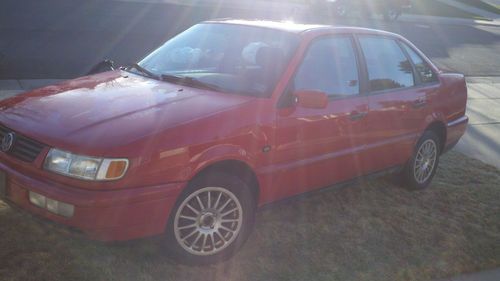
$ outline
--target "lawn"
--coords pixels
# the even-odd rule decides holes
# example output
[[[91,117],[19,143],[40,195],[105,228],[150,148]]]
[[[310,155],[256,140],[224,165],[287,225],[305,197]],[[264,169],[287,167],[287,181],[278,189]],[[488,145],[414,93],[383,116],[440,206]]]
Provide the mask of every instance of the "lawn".
[[[306,196],[268,206],[258,213],[255,229],[248,242],[233,259],[217,265],[206,267],[191,267],[175,264],[157,246],[155,238],[124,243],[104,244],[69,234],[60,228],[37,220],[29,215],[15,211],[0,202],[0,279],[5,280],[257,280],[425,280],[498,267],[500,262],[500,171],[455,152],[450,152],[443,157],[437,175],[429,189],[419,192],[410,192],[393,185],[388,178],[368,180],[339,189],[328,189]]]
[[[474,7],[482,9],[493,13],[500,14],[500,6],[492,5],[489,4],[484,1],[478,0],[458,0],[458,1]]]
[[[412,14],[424,15],[435,16],[448,17],[469,18],[473,18],[482,19],[478,15],[472,14],[458,9],[442,3],[434,0],[419,0],[417,1],[412,1],[412,8],[406,11],[407,13]]]
[[[485,19],[477,15],[463,11],[435,0],[413,0],[411,9],[405,9],[404,13],[420,15],[424,15],[446,17],[468,18],[477,19]],[[483,9],[487,8],[490,11],[494,11],[496,8],[492,6],[478,0],[458,0],[464,2],[478,2],[472,5]],[[310,5],[312,1],[304,0],[271,0],[277,2],[284,2]],[[318,9],[325,9],[321,5]],[[356,12],[353,16],[359,16]],[[315,12],[317,13],[321,13],[321,10]],[[469,3],[467,3],[471,5],[473,4]]]

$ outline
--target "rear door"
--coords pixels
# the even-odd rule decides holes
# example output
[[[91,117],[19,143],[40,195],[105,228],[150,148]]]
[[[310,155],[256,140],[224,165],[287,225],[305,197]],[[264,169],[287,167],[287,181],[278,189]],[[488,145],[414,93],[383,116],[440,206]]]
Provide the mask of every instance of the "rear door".
[[[405,163],[409,159],[426,113],[427,97],[425,88],[418,87],[418,80],[414,73],[414,66],[397,40],[393,38],[373,35],[358,35],[359,44],[366,66],[368,96],[370,111],[367,117],[369,131],[367,137],[367,154],[371,155],[363,162],[365,170],[375,171]]]
[[[276,148],[273,155],[275,165],[273,186],[277,188],[276,198],[292,195],[353,177],[361,172],[359,163],[365,142],[363,136],[366,131],[367,124],[364,117],[368,111],[368,99],[364,96],[360,95],[358,61],[352,36],[323,37],[312,42],[305,55],[301,64],[298,68],[286,94],[293,98],[293,92],[304,90],[312,90],[324,92],[329,96],[327,107],[322,109],[302,107],[292,102],[278,110],[276,133]]]

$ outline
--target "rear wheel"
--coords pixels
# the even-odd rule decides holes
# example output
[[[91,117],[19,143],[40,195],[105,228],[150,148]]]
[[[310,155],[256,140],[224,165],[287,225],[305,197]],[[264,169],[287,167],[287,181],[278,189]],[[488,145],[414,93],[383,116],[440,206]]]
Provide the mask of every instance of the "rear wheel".
[[[440,141],[438,136],[433,131],[426,131],[422,136],[416,145],[415,150],[411,158],[408,162],[401,174],[405,186],[413,190],[419,190],[428,187],[434,176],[439,162],[440,148]]]
[[[388,7],[384,12],[384,19],[390,21],[396,21],[401,14],[401,9],[393,7]]]
[[[341,18],[347,17],[349,15],[350,9],[349,5],[344,3],[335,3],[330,5],[330,13],[334,14],[333,15],[338,17]]]
[[[255,205],[252,194],[246,183],[234,176],[222,173],[211,173],[193,181],[179,199],[169,221],[167,232],[166,246],[175,259],[183,263],[194,264],[210,264],[228,258],[234,254],[245,241],[253,225],[255,209]]]

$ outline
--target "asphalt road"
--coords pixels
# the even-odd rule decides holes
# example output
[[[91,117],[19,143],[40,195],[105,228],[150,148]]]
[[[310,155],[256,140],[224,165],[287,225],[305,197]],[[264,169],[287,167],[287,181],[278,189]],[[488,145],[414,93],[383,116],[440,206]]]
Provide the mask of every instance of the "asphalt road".
[[[84,74],[96,63],[105,58],[110,58],[121,64],[137,61],[173,35],[193,24],[206,19],[223,17],[244,18],[266,18],[277,19],[288,16],[289,11],[273,11],[267,10],[255,11],[241,10],[222,7],[209,9],[163,4],[124,2],[108,0],[2,0],[0,11],[0,79],[59,78],[71,78]],[[484,26],[397,22],[393,23],[378,21],[360,22],[353,20],[349,22],[338,22],[336,24],[357,25],[388,30],[399,33],[411,40],[440,66],[464,73],[469,76],[500,76],[500,27]],[[305,20],[316,22],[320,20],[310,16]]]

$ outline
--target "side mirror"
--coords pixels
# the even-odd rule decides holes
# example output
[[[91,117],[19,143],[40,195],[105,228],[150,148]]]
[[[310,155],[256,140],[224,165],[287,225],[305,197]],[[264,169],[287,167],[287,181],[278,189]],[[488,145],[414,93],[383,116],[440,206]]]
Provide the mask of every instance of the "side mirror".
[[[310,90],[303,90],[299,91],[294,93],[294,94],[296,101],[297,104],[302,107],[307,108],[321,109],[325,108],[328,104],[328,97],[326,93],[320,91]]]
[[[108,71],[114,70],[116,69],[115,65],[113,61],[108,59],[106,59],[102,61],[93,66],[91,70],[86,74],[89,75],[90,75]]]

